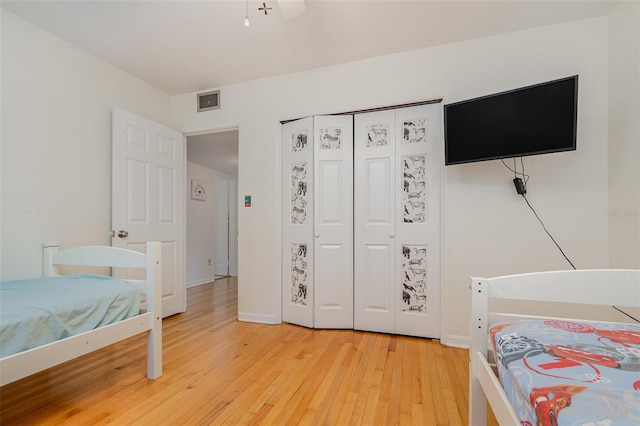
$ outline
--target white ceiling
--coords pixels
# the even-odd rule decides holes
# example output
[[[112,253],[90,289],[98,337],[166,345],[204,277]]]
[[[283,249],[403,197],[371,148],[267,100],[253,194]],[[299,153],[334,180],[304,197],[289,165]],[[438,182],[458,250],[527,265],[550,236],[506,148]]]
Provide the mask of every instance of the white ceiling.
[[[258,10],[262,2],[240,0],[156,1],[139,0],[1,1],[2,7],[171,95],[195,92],[241,82],[470,39],[608,14],[614,1],[558,0],[445,0],[441,1],[421,0],[306,0],[306,9],[302,14],[286,19],[281,12],[294,2],[299,4],[305,0],[266,0],[266,5],[272,9],[267,16]],[[188,161],[237,176],[238,131],[231,131],[191,137],[188,142]],[[243,24],[247,4],[251,25],[247,28]]]
[[[191,136],[187,137],[187,161],[197,164],[228,174],[237,178],[238,174],[238,130],[233,130],[204,134]]]
[[[469,39],[607,14],[613,1],[500,0],[389,1],[363,0],[306,0],[307,8],[302,14],[288,19],[283,18],[278,0],[266,0],[267,6],[272,8],[267,17],[257,9],[263,2],[249,1],[248,7],[251,26],[244,27],[245,0],[172,1],[116,0],[35,1],[27,0],[1,1],[3,7],[171,95],[193,92],[240,82]]]

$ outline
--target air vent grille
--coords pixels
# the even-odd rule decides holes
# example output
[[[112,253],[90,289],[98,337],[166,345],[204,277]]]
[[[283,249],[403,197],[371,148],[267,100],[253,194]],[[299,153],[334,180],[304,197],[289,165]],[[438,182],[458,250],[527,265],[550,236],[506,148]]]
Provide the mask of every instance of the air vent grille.
[[[197,95],[198,102],[197,105],[197,111],[199,112],[211,110],[220,108],[220,90],[212,91],[211,92],[201,93]]]

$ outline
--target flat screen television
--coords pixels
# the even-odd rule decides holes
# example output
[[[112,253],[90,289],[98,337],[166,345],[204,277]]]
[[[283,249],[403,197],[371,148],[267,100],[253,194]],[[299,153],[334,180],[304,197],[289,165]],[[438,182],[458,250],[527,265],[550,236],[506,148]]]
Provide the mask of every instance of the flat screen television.
[[[449,165],[497,159],[565,151],[576,150],[578,75],[450,104],[444,105],[444,122],[445,164]]]

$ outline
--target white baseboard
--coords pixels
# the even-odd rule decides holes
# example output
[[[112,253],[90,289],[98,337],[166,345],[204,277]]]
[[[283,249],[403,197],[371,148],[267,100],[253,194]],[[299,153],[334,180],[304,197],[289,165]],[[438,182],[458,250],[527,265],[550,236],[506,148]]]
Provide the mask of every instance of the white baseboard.
[[[279,319],[274,315],[254,313],[244,312],[238,312],[238,321],[249,322],[267,324],[276,324],[280,323]]]
[[[440,340],[442,344],[447,346],[465,349],[468,349],[470,346],[470,340],[469,336],[452,335],[448,335]]]
[[[191,281],[187,282],[187,288],[193,287],[201,285],[210,283],[214,281],[215,281],[215,276],[210,276],[212,277],[207,277],[199,280]]]

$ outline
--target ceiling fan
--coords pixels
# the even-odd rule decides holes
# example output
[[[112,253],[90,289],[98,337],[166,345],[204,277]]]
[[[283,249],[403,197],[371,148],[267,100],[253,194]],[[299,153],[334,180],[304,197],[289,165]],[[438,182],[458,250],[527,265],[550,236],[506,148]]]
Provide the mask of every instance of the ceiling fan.
[[[292,18],[301,14],[307,9],[306,0],[276,0],[278,4],[284,18],[287,19]],[[245,27],[250,27],[249,12],[249,0],[245,0],[245,14],[244,23]],[[268,15],[268,12],[272,10],[272,8],[268,6],[266,2],[263,2],[261,7],[259,7],[257,11],[264,12],[264,15]]]

